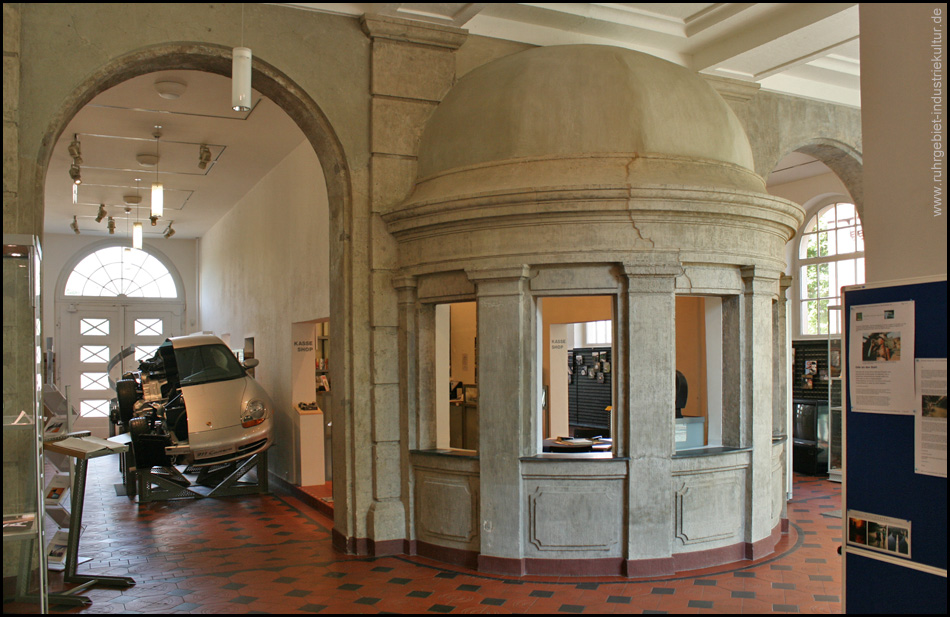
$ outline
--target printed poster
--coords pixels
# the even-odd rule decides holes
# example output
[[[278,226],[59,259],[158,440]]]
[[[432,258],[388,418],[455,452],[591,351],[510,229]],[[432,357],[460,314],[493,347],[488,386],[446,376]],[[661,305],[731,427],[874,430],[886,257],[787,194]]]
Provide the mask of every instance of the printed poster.
[[[861,412],[913,415],[917,405],[915,394],[915,303],[911,301],[901,302],[851,306],[849,318],[850,334],[848,356],[848,378],[852,411]]]
[[[915,410],[915,473],[947,478],[947,359],[917,358],[916,363],[916,386],[918,406]]]

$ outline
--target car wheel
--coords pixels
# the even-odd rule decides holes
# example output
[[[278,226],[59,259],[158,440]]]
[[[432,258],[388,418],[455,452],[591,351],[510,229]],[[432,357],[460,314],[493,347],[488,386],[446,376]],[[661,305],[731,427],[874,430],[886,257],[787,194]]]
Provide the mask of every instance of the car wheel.
[[[127,424],[132,417],[134,411],[133,407],[138,397],[136,384],[133,379],[123,379],[116,382],[116,389],[119,417],[123,423]]]

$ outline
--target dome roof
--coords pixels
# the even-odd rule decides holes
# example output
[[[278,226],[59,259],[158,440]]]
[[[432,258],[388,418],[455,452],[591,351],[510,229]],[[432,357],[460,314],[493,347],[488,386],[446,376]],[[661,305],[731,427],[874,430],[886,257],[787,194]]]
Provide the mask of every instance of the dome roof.
[[[536,48],[501,58],[470,72],[459,80],[435,111],[423,135],[419,158],[419,180],[453,169],[513,159],[594,154],[632,153],[692,158],[735,165],[750,171],[754,168],[751,149],[738,119],[722,98],[702,78],[687,69],[649,55],[622,48],[593,45],[568,45]]]

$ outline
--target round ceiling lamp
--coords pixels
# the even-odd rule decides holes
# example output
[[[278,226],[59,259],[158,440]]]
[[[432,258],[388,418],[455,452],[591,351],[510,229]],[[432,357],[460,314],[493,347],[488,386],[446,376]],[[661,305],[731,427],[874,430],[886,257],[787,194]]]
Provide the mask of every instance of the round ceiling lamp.
[[[136,155],[136,159],[138,163],[141,167],[152,168],[157,167],[159,160],[158,154],[143,153]]]
[[[169,100],[175,100],[181,97],[188,85],[180,81],[167,79],[162,79],[155,82],[153,86],[156,91],[161,98]]]

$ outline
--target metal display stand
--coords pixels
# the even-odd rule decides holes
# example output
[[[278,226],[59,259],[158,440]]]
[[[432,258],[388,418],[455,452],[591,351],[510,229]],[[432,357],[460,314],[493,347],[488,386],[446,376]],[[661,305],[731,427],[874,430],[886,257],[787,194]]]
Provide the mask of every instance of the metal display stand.
[[[173,466],[144,469],[135,469],[131,451],[124,452],[124,470],[126,491],[131,496],[138,495],[139,503],[176,499],[197,499],[207,497],[223,497],[267,493],[269,489],[267,455],[267,450],[257,453],[245,459],[217,465],[198,467],[191,466],[182,471]],[[253,470],[256,471],[257,481],[242,481],[242,478]],[[130,440],[130,436],[126,433],[116,437],[116,441]],[[189,480],[184,474],[197,474],[197,479]]]
[[[50,603],[73,605],[87,605],[93,602],[87,597],[76,594],[98,584],[116,587],[130,587],[135,585],[135,581],[130,577],[77,575],[79,541],[81,530],[86,478],[89,459],[127,451],[127,446],[113,442],[109,445],[102,445],[97,449],[86,449],[92,446],[101,445],[91,437],[70,437],[61,441],[49,442],[44,445],[45,449],[75,458],[75,465],[71,499],[70,523],[68,536],[64,582],[69,583],[78,583],[79,586],[66,592],[50,593],[49,598]]]

